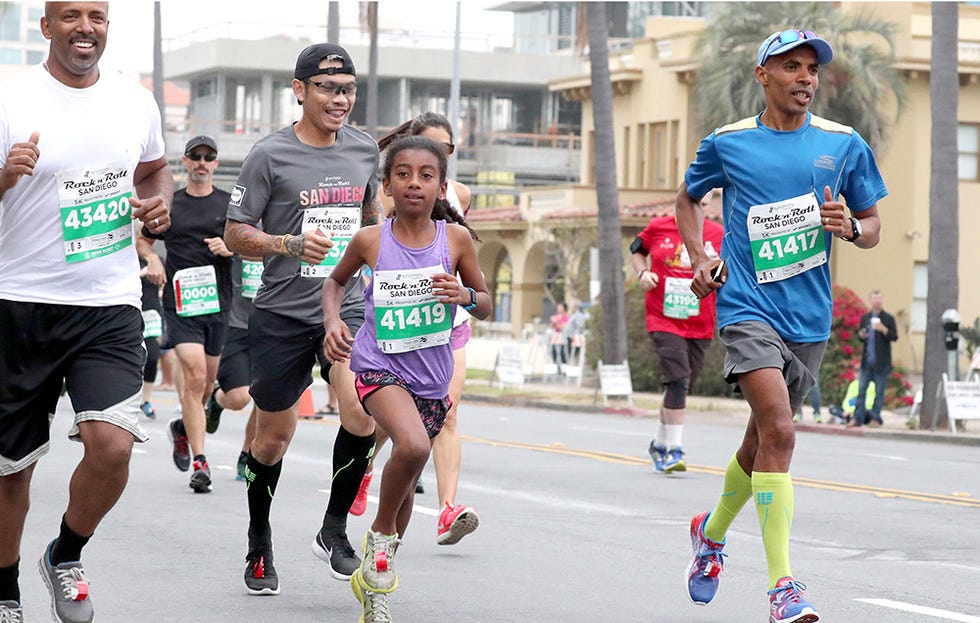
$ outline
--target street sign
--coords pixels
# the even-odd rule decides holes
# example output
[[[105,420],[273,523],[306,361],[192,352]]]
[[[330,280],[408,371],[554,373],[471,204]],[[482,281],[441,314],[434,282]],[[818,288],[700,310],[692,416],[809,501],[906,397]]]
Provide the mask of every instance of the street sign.
[[[948,374],[943,374],[942,391],[945,397],[951,433],[956,433],[956,420],[980,419],[980,381],[948,381]]]
[[[516,346],[502,346],[497,355],[497,359],[490,380],[492,385],[495,377],[501,389],[506,385],[514,385],[518,387],[523,387],[525,380],[520,348]]]
[[[632,396],[633,392],[629,368],[628,361],[624,361],[621,365],[604,364],[601,360],[598,362],[597,371],[600,383],[597,390],[602,392],[605,405],[608,405],[608,396],[626,396],[630,405],[633,405]]]

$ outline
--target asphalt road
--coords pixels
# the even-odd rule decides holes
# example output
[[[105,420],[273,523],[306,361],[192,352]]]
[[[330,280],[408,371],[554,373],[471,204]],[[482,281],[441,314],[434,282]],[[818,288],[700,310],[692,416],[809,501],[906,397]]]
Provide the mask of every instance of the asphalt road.
[[[713,506],[721,487],[721,474],[741,436],[741,418],[699,414],[690,417],[684,434],[690,470],[675,478],[653,473],[645,452],[655,423],[652,419],[463,402],[460,415],[464,434],[464,464],[458,500],[478,509],[481,528],[454,547],[435,544],[437,502],[431,461],[424,475],[429,491],[416,498],[416,512],[395,563],[401,585],[392,597],[392,614],[397,622],[674,621],[688,623],[763,623],[768,618],[766,565],[754,507],[747,506],[729,533],[726,565],[717,599],[705,608],[689,603],[682,578],[690,556],[688,525],[692,515]],[[241,441],[245,416],[227,412],[219,432],[207,440],[215,484],[213,494],[195,495],[172,463],[164,426],[173,413],[173,393],[157,397],[158,420],[145,423],[152,440],[136,448],[126,493],[95,535],[84,556],[98,622],[357,622],[360,609],[348,586],[329,577],[324,564],[312,556],[309,546],[326,504],[336,420],[302,421],[286,460],[272,515],[276,558],[283,593],[275,597],[248,597],[242,581],[247,515],[243,483],[235,481],[233,467]],[[806,595],[827,622],[919,622],[955,621],[980,623],[980,454],[970,446],[800,433],[793,465],[796,486],[792,554],[794,575],[809,586]],[[68,477],[81,454],[81,445],[66,440],[71,411],[63,400],[53,426],[52,452],[39,463],[34,480],[33,504],[23,542],[21,582],[27,622],[49,621],[47,594],[34,566],[47,541],[55,536],[67,495]],[[366,515],[350,521],[351,540],[358,544],[376,509],[377,477]]]

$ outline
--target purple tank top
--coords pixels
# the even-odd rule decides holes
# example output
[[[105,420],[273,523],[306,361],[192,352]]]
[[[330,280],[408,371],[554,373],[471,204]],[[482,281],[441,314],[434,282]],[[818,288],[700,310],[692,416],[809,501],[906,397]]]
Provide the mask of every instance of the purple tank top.
[[[392,219],[382,222],[377,263],[372,269],[371,283],[364,289],[365,307],[365,321],[356,335],[350,362],[351,368],[356,373],[372,370],[389,371],[403,379],[416,396],[431,399],[446,398],[454,366],[454,359],[450,343],[418,348],[418,338],[407,338],[415,345],[402,352],[382,352],[378,342],[379,321],[376,317],[376,296],[385,296],[385,292],[375,293],[375,287],[390,277],[405,288],[411,289],[411,282],[397,282],[403,271],[439,266],[439,271],[451,273],[451,256],[449,250],[445,221],[435,220],[436,232],[433,242],[422,248],[409,248],[399,242],[391,231]],[[410,312],[408,317],[382,312],[383,331],[387,327],[403,326],[407,320],[409,327],[426,329],[431,321],[438,320],[450,328],[456,305],[432,304]],[[437,271],[433,270],[426,277]]]

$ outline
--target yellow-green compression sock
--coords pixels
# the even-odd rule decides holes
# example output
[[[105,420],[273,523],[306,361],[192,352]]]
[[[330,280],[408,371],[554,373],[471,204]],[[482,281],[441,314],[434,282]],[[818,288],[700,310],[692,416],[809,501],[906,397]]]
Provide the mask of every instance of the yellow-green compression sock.
[[[730,526],[747,501],[752,497],[752,479],[741,467],[733,454],[726,470],[723,485],[723,491],[716,506],[711,513],[704,527],[704,535],[713,542],[719,543],[723,542]]]
[[[784,577],[792,575],[789,559],[789,540],[793,517],[794,502],[792,480],[789,473],[753,472],[752,477],[752,489],[754,496],[768,565],[770,580],[769,589],[774,588],[777,581]]]

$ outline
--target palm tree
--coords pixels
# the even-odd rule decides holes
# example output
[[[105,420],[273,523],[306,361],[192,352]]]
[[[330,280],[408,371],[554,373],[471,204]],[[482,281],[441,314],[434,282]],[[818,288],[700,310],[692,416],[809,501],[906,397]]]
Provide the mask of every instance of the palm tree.
[[[602,286],[602,353],[604,362],[618,365],[627,359],[627,350],[624,289],[623,260],[616,165],[611,80],[608,55],[608,23],[606,2],[590,2],[587,9],[592,88],[591,93],[595,129],[594,138],[596,189],[598,201],[599,249],[599,267]]]
[[[958,3],[937,2],[932,5],[932,39],[930,85],[932,133],[931,145],[930,222],[926,332],[922,407],[920,427],[936,424],[941,426],[947,424],[945,408],[939,410],[934,389],[948,367],[941,318],[943,310],[958,307],[958,217],[959,207],[957,169],[957,114],[959,89],[958,70]]]
[[[893,97],[897,104],[896,120],[904,109],[907,98],[905,84],[895,64],[893,41],[896,25],[878,19],[865,10],[849,13],[841,12],[832,2],[741,3],[713,3],[701,43],[701,63],[698,70],[695,89],[700,108],[701,136],[726,123],[760,113],[765,105],[764,93],[752,76],[759,45],[768,34],[790,28],[799,28],[815,32],[831,43],[835,51],[835,61],[821,70],[820,85],[811,108],[813,113],[856,128],[874,150],[880,148],[885,140],[889,123],[881,111],[880,102]]]

